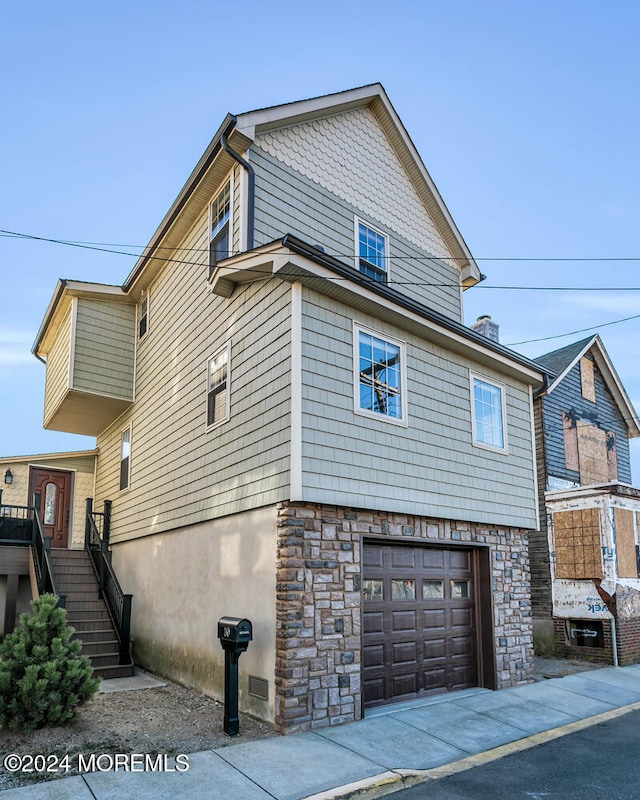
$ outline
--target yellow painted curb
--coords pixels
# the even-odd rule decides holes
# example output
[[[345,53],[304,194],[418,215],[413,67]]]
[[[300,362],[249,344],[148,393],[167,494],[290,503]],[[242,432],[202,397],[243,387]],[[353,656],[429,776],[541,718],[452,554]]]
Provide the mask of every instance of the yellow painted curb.
[[[366,798],[378,798],[399,790],[405,787],[402,775],[394,771],[389,771],[348,784],[308,796],[303,800],[350,800],[366,796]]]
[[[640,701],[632,704],[580,720],[521,739],[459,760],[442,766],[425,770],[396,769],[359,781],[309,796],[303,800],[351,800],[367,798],[373,800],[423,782],[441,779],[522,751],[610,720],[640,709]]]
[[[630,705],[615,709],[552,729],[479,753],[449,764],[427,770],[397,770],[401,775],[408,777],[413,776],[425,780],[435,780],[462,772],[475,767],[485,764],[514,753],[520,752],[550,741],[616,718],[640,709],[640,701]]]

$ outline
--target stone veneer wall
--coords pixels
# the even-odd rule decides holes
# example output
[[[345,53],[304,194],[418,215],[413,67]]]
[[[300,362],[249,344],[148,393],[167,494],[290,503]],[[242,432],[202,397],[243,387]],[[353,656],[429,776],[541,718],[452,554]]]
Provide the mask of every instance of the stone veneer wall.
[[[312,729],[359,719],[362,713],[361,671],[361,540],[368,535],[383,535],[395,540],[429,543],[490,544],[497,681],[498,689],[526,682],[531,679],[533,649],[527,532],[521,529],[493,528],[462,522],[303,503],[281,503],[278,507],[278,552],[276,596],[276,692],[275,725],[283,733]]]

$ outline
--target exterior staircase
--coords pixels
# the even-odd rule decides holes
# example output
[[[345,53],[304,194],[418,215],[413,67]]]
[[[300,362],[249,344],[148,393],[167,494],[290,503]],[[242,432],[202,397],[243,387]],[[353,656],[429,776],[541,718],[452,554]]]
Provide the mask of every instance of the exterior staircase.
[[[73,637],[82,641],[81,653],[89,658],[93,666],[96,676],[104,679],[133,676],[134,663],[121,664],[120,645],[113,623],[104,600],[99,597],[99,586],[89,554],[86,550],[72,550],[52,548],[49,552],[59,594],[66,595],[67,621],[77,630]]]

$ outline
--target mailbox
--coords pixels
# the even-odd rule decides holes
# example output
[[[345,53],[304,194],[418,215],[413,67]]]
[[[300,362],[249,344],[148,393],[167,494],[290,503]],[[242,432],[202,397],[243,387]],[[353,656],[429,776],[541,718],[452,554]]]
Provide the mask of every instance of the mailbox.
[[[218,638],[220,639],[223,649],[239,653],[247,651],[249,642],[253,639],[252,628],[252,623],[247,619],[226,616],[219,619],[218,624]]]
[[[236,617],[224,616],[218,620],[218,637],[225,652],[224,718],[223,717],[224,732],[232,736],[239,734],[238,691],[238,661],[241,654],[247,650],[249,643],[253,638],[252,624],[250,620]]]

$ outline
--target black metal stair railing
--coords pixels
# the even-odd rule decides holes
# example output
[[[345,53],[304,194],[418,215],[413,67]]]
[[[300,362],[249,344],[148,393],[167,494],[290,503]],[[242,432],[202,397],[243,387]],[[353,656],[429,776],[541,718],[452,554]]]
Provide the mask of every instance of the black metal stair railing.
[[[132,595],[123,592],[110,562],[108,546],[109,546],[110,518],[111,501],[105,501],[105,512],[93,512],[93,500],[89,497],[86,501],[85,548],[89,553],[99,584],[99,595],[105,602],[116,632],[120,647],[120,664],[131,664],[130,629]]]
[[[38,509],[34,507],[2,504],[0,494],[0,544],[4,545],[25,546],[31,547],[34,556],[33,560],[37,586],[39,594],[50,593],[58,595],[58,605],[65,608],[66,596],[60,594],[57,588],[50,557],[51,543],[51,537],[44,534]]]

